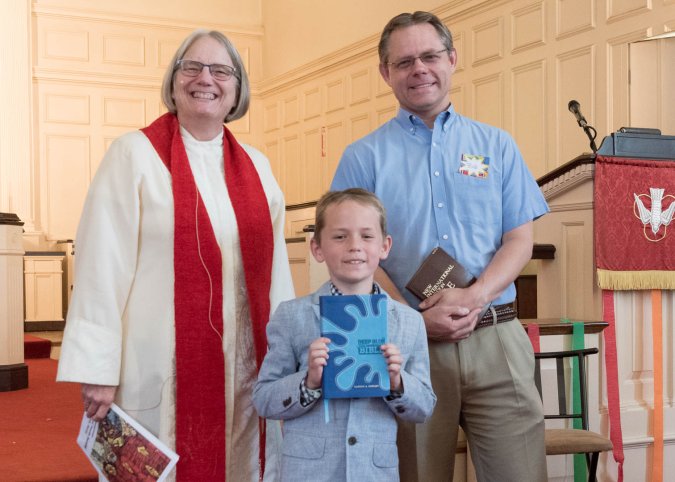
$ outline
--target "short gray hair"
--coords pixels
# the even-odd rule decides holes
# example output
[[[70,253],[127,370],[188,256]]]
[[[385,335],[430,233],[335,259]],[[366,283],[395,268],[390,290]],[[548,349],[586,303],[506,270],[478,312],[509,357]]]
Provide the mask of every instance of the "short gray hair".
[[[177,62],[182,59],[189,48],[199,39],[206,36],[209,36],[220,42],[224,47],[233,61],[233,66],[236,70],[235,76],[237,81],[237,95],[235,104],[232,109],[223,120],[225,123],[236,120],[244,116],[248,111],[250,100],[250,89],[248,77],[239,53],[231,42],[225,35],[220,32],[211,30],[199,29],[191,33],[182,43],[174,55],[164,75],[161,90],[161,97],[164,104],[167,108],[169,112],[176,114],[177,111],[173,95],[175,77],[177,69]]]
[[[379,58],[382,65],[388,63],[388,46],[390,37],[393,31],[399,29],[421,24],[428,23],[434,27],[437,32],[442,43],[449,53],[453,51],[453,42],[451,32],[443,22],[435,15],[429,12],[419,11],[412,13],[403,13],[392,18],[384,28],[379,42],[378,49]]]

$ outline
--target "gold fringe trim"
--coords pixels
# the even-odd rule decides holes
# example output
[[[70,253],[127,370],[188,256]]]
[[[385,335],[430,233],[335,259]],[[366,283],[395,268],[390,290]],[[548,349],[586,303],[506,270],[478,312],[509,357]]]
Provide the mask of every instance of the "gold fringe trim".
[[[641,271],[614,271],[599,269],[597,271],[599,288],[613,290],[645,290],[652,289],[671,290],[675,289],[675,271],[661,271],[657,270]]]

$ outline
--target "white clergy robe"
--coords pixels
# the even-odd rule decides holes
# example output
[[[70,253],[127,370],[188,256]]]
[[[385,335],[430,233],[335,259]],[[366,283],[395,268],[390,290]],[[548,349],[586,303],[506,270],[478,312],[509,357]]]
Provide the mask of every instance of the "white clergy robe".
[[[69,309],[56,380],[105,385],[119,385],[115,402],[168,445],[175,448],[175,407],[174,254],[174,222],[173,198],[170,174],[145,135],[135,130],[114,141],[99,167],[86,199],[75,242],[75,285]],[[224,181],[222,135],[210,141],[198,141],[181,127],[181,133],[195,181],[207,211],[222,254],[223,292],[213,296],[223,296],[223,348],[225,356],[226,422],[227,482],[258,480],[258,417],[251,403],[256,367],[236,220]],[[270,297],[272,312],[281,301],[294,297],[283,232],[285,209],[283,197],[264,155],[250,146],[242,145],[252,160],[261,180],[268,201],[274,232],[274,256]],[[278,424],[269,422],[268,427],[266,480],[273,480],[277,470],[280,435]],[[221,337],[214,329],[213,337]]]

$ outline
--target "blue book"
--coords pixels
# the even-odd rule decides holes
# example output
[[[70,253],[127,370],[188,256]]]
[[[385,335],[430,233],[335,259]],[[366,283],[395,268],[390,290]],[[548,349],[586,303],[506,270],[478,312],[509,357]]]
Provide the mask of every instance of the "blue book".
[[[343,398],[382,397],[390,394],[390,382],[385,358],[379,346],[387,342],[387,296],[383,294],[368,295],[320,296],[321,329],[322,335],[330,339],[328,365],[324,368],[322,385],[323,395],[326,399]]]

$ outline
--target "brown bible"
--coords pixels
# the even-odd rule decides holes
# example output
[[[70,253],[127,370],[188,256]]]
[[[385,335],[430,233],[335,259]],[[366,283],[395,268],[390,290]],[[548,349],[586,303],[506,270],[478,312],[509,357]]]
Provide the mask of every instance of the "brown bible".
[[[464,288],[472,284],[476,279],[469,271],[456,260],[441,248],[436,246],[425,259],[406,285],[406,288],[421,300],[424,300],[440,290],[447,288]]]

